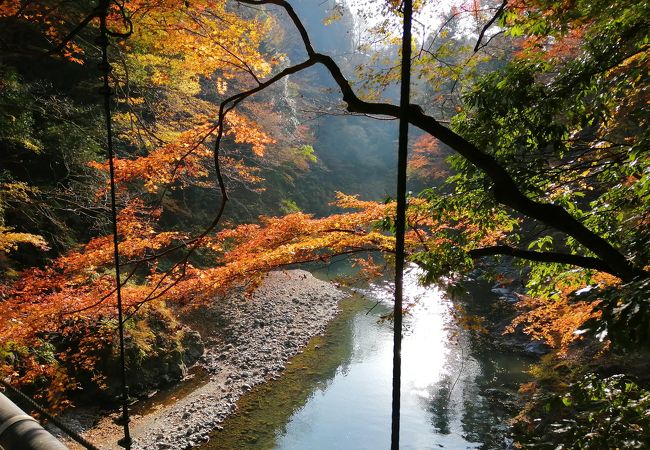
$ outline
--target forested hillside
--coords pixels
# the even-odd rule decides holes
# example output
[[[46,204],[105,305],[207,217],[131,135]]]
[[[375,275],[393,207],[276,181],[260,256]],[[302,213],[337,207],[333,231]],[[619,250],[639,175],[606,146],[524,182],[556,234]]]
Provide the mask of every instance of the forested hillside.
[[[0,7],[0,263],[0,376],[58,410],[101,394],[107,402],[116,395],[117,333],[108,136],[113,142],[122,295],[129,348],[129,377],[135,378],[149,354],[164,357],[189,346],[180,316],[240,289],[252,293],[269,271],[346,255],[371,279],[392,263],[395,246],[395,196],[401,5],[396,1],[334,2],[268,0],[202,0],[46,1],[5,0]],[[524,333],[548,346],[549,353],[531,370],[535,381],[523,387],[515,439],[524,448],[644,448],[650,441],[650,380],[646,358],[650,345],[650,178],[648,107],[650,3],[635,1],[505,1],[417,3],[413,42],[410,152],[406,244],[407,260],[423,269],[422,283],[457,288],[477,274],[506,288],[521,283],[508,333]],[[106,37],[110,67],[102,63],[102,36]]]

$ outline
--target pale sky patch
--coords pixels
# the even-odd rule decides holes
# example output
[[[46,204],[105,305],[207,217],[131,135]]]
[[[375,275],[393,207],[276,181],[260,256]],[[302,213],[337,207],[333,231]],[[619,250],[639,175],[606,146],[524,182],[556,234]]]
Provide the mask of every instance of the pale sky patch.
[[[424,0],[424,6],[414,14],[413,34],[418,42],[424,41],[427,37],[438,33],[450,16],[452,9],[456,11],[458,22],[456,31],[462,35],[477,36],[478,32],[475,14],[471,12],[473,1],[461,0]],[[372,34],[368,31],[383,24],[386,18],[381,12],[387,0],[341,0],[346,3],[354,16],[356,27],[356,32],[361,35],[360,42],[367,43],[373,39]],[[397,36],[401,34],[401,22],[399,18],[394,16],[389,18],[388,25],[389,31]],[[482,14],[489,17],[491,10],[485,10]],[[478,17],[481,23],[482,18]],[[488,20],[483,17],[483,21]]]

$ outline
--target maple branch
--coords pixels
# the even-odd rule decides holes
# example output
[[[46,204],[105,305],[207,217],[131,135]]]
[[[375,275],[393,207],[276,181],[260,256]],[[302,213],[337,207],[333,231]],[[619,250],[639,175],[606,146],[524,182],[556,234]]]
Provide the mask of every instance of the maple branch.
[[[147,261],[154,260],[185,247],[191,246],[183,257],[168,270],[164,274],[145,298],[133,306],[132,311],[126,316],[125,321],[133,317],[144,304],[161,296],[182,280],[185,275],[190,256],[194,253],[205,237],[218,225],[225,210],[226,205],[229,199],[221,170],[219,155],[224,134],[225,116],[242,101],[254,94],[264,89],[291,74],[299,72],[317,63],[317,61],[310,59],[299,64],[288,67],[269,79],[246,91],[235,94],[224,100],[220,104],[217,124],[204,138],[212,134],[216,128],[217,134],[214,146],[213,156],[218,185],[221,193],[221,201],[216,216],[212,221],[199,235],[184,243],[170,248],[149,257],[134,262],[139,265]],[[180,267],[180,274],[176,274],[176,278],[157,292],[165,280],[171,277]]]
[[[60,52],[94,19],[100,17],[100,14],[108,9],[111,0],[101,0],[98,7],[86,17],[69,33],[62,40],[56,47],[46,52],[46,55],[52,55]],[[126,32],[118,32],[106,30],[107,34],[113,37],[123,39],[129,37],[133,31],[133,24],[127,14],[124,6],[116,2],[113,3],[118,7],[121,16],[128,29]]]
[[[170,173],[170,178],[169,182],[165,184],[160,196],[160,204],[162,205],[164,198],[169,190],[171,189],[172,185],[176,180],[176,176],[180,169],[184,161],[211,136],[217,128],[217,126],[213,126],[187,151],[176,160],[174,164],[173,168]]]
[[[136,261],[131,261],[127,264],[136,264],[155,260],[165,255],[169,254],[193,244],[190,251],[194,251],[202,239],[208,235],[217,225],[223,213],[225,206],[223,199],[228,200],[225,184],[220,170],[219,153],[224,132],[224,126],[225,116],[235,107],[241,102],[252,95],[266,88],[287,76],[301,71],[308,67],[315,65],[318,62],[310,59],[296,65],[288,67],[272,77],[253,88],[233,95],[221,102],[220,106],[218,119],[216,124],[202,139],[199,144],[204,142],[215,131],[217,131],[216,140],[213,153],[213,157],[220,191],[222,195],[222,203],[219,208],[218,214],[212,222],[198,235],[181,244],[171,247],[146,258],[142,258]],[[183,155],[185,159],[194,149],[193,147],[190,151]]]
[[[418,239],[422,245],[425,250],[425,251],[430,252],[431,250],[429,246],[426,241],[425,237],[422,235],[422,231],[417,227],[417,223],[411,224],[411,228],[415,233]]]
[[[115,294],[117,290],[117,286],[115,286],[107,293],[94,303],[85,306],[74,310],[62,311],[61,315],[63,316],[77,314],[94,308],[102,304],[106,300],[111,297]],[[120,287],[125,287],[130,278],[131,278],[135,275],[136,271],[134,268],[126,277],[124,277],[120,284]]]
[[[46,53],[46,55],[52,55],[61,52],[75,37],[78,34],[94,19],[98,17],[99,12],[99,8],[85,18],[66,36],[63,39],[57,46]]]
[[[408,110],[408,119],[411,124],[430,134],[451,148],[487,175],[492,181],[492,193],[496,201],[528,217],[539,221],[567,234],[596,255],[607,272],[615,275],[625,281],[630,281],[638,277],[645,278],[650,277],[650,273],[631,264],[626,257],[606,240],[589,229],[561,206],[534,200],[525,195],[505,168],[491,155],[481,150],[472,143],[439,122],[431,116],[427,115],[419,105],[411,104]],[[271,4],[279,6],[287,12],[301,36],[310,61],[316,61],[324,66],[338,86],[349,112],[368,114],[376,114],[400,118],[400,108],[396,105],[380,102],[367,102],[358,97],[336,62],[330,56],[315,52],[304,26],[291,5],[286,0],[237,0],[241,3],[258,5]]]
[[[468,253],[472,259],[476,259],[484,257],[500,255],[506,255],[533,261],[551,263],[556,263],[572,265],[604,272],[610,272],[611,268],[598,258],[570,254],[557,252],[541,252],[521,249],[505,245],[498,245],[470,250]]]

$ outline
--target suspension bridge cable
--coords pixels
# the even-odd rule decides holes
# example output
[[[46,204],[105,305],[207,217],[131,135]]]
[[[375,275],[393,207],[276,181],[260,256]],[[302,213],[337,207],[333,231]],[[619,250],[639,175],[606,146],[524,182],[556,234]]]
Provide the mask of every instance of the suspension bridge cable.
[[[98,11],[100,22],[100,35],[97,41],[102,50],[102,60],[99,66],[103,76],[103,82],[102,93],[104,97],[104,103],[107,138],[107,149],[109,166],[111,210],[114,256],[117,303],[120,363],[121,387],[122,416],[120,421],[123,426],[124,437],[118,441],[118,445],[130,450],[132,443],[129,426],[128,389],[126,377],[123,312],[121,289],[120,261],[117,222],[116,190],[114,160],[114,152],[112,134],[111,103],[111,97],[113,93],[110,86],[109,76],[112,69],[108,59],[108,49],[109,43],[107,25],[107,19],[109,0],[100,0]]]
[[[400,414],[401,374],[402,315],[403,301],[403,281],[405,254],[404,239],[406,224],[406,191],[408,140],[408,112],[410,96],[411,44],[412,12],[413,14],[412,0],[403,0],[403,22],[402,47],[400,104],[399,123],[397,194],[396,229],[395,286],[394,308],[393,357],[392,403],[391,450],[399,450]]]

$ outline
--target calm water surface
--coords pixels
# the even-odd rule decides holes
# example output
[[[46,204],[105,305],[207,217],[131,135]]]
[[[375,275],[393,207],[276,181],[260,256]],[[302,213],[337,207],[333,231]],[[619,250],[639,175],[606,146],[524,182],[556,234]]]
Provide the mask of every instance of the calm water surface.
[[[391,283],[386,282],[362,291],[362,295],[345,302],[341,316],[329,328],[325,336],[317,339],[287,369],[280,379],[253,390],[240,404],[240,413],[224,423],[224,430],[216,433],[204,448],[351,449],[389,449],[392,363],[392,323],[379,320],[393,308]],[[406,319],[402,354],[401,449],[504,449],[509,445],[504,436],[505,414],[493,397],[515,389],[525,378],[522,371],[527,363],[512,355],[498,353],[457,325],[452,302],[436,288],[423,288],[417,284],[417,271],[410,269],[405,278],[405,292],[410,302],[418,301]],[[466,295],[479,308],[489,308],[494,299],[484,285],[478,293]]]

